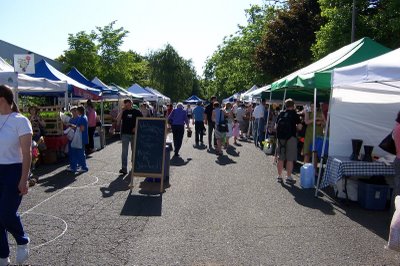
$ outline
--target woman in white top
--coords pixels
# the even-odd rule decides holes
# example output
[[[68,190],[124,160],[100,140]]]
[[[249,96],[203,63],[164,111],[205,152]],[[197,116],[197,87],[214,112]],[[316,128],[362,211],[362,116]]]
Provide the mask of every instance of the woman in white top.
[[[14,102],[12,90],[4,85],[0,85],[0,177],[0,265],[8,265],[10,262],[9,255],[10,251],[7,236],[7,231],[15,238],[17,245],[15,264],[22,264],[28,257],[28,248],[29,238],[25,233],[19,216],[17,212],[23,196],[28,193],[28,179],[31,161],[32,128],[28,119],[19,113],[18,108]]]

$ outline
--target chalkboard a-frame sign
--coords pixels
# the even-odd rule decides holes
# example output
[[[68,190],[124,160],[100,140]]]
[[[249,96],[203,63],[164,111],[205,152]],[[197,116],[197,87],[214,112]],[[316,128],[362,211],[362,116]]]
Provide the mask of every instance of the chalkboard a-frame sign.
[[[150,177],[161,178],[160,186],[160,192],[163,192],[163,187],[165,148],[166,143],[167,127],[166,119],[162,118],[151,118],[139,117],[136,122],[133,158],[133,166],[131,180],[131,189],[133,186],[133,176],[146,177]]]

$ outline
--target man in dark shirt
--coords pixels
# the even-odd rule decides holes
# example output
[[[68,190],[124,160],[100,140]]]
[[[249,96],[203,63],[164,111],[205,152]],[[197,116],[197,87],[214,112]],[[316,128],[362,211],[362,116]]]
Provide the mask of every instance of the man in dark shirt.
[[[217,102],[217,98],[216,96],[212,96],[210,100],[210,104],[207,105],[204,112],[206,115],[206,119],[204,120],[204,124],[207,125],[208,125],[208,139],[209,149],[212,149],[212,143],[213,131],[215,128],[215,122],[212,121],[213,105],[216,100]],[[214,136],[214,147],[216,147],[217,143],[215,135]]]
[[[133,158],[134,144],[134,138],[136,122],[136,117],[143,117],[142,113],[138,110],[132,108],[132,100],[127,98],[124,102],[124,110],[118,115],[117,119],[117,123],[121,125],[121,131],[122,151],[121,158],[122,166],[119,173],[126,175],[127,171],[128,154],[129,142],[131,145],[131,149],[132,153],[131,158]]]
[[[302,126],[300,118],[295,109],[295,105],[293,100],[289,98],[285,102],[286,110],[281,112],[278,117],[276,122],[277,136],[278,139],[277,152],[278,161],[277,166],[278,176],[277,178],[278,182],[282,182],[282,174],[284,165],[284,161],[286,161],[286,170],[287,174],[286,183],[293,183],[295,182],[291,175],[293,169],[294,163],[297,159],[297,137],[296,135],[298,130],[301,130]]]

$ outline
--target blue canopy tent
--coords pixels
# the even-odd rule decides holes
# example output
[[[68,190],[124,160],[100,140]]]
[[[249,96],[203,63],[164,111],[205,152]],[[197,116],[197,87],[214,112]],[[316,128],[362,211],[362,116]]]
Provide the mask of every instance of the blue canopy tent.
[[[118,94],[118,90],[110,88],[107,86],[100,86],[87,79],[87,78],[74,67],[66,75],[69,76],[69,77],[91,88],[93,88],[101,90],[103,96],[110,95],[116,95]]]
[[[204,100],[200,99],[198,96],[194,95],[191,96],[184,101],[183,102],[183,103],[188,104],[197,104],[197,102],[202,101],[200,102],[204,102]]]
[[[31,74],[30,76],[38,78],[46,78],[50,80],[61,81],[66,81],[68,84],[68,93],[73,96],[77,97],[81,97],[86,99],[90,99],[97,100],[101,99],[102,92],[99,89],[91,88],[77,81],[62,73],[56,69],[47,62],[44,59],[35,64],[35,74]]]

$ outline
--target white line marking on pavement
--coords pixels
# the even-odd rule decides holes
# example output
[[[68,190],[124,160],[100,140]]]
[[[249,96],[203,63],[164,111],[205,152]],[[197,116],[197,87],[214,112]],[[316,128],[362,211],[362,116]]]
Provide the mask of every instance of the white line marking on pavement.
[[[97,176],[93,176],[97,179],[95,181],[87,185],[74,187],[75,186],[68,186],[62,189],[53,195],[39,203],[21,214],[20,215],[21,217],[25,215],[25,214],[30,212],[34,209],[51,199],[53,198],[64,191],[68,189],[74,189],[85,188],[93,186],[97,183],[99,182],[99,180]]]
[[[31,250],[36,249],[43,246],[55,241],[56,240],[61,237],[66,233],[68,229],[68,225],[66,221],[63,219],[59,217],[47,214],[39,213],[30,213],[28,214],[35,215],[46,216],[57,219],[63,222],[65,227],[63,231],[63,232],[54,238],[46,242],[36,246],[30,248]]]
[[[56,196],[62,192],[67,188],[69,187],[67,187],[63,189],[46,199],[29,209],[21,214],[20,215],[21,217],[30,212],[34,209],[51,199]]]
[[[96,180],[93,182],[87,185],[79,186],[69,186],[64,189],[73,189],[86,188],[94,185],[98,183],[99,182],[99,178],[97,176],[93,176],[91,177],[95,177]]]

